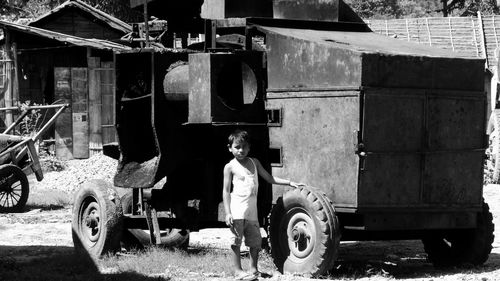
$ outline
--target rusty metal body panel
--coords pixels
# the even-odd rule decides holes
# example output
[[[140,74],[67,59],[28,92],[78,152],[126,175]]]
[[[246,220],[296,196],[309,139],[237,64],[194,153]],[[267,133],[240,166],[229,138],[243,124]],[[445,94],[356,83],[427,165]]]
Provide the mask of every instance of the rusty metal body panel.
[[[267,108],[282,108],[282,125],[278,127],[269,127],[270,147],[280,148],[282,152],[282,165],[273,165],[272,174],[281,178],[293,178],[293,180],[307,183],[314,187],[321,188],[338,206],[353,207],[357,206],[357,185],[359,161],[357,156],[354,152],[357,141],[357,132],[359,124],[360,108],[360,91],[330,91],[326,92],[290,92],[268,93]],[[286,188],[281,186],[273,186],[274,200],[281,195]]]
[[[482,203],[482,162],[484,143],[483,114],[486,104],[485,98],[482,92],[457,93],[456,91],[442,91],[403,89],[367,89],[364,93],[364,106],[362,144],[366,155],[362,158],[358,208],[411,208],[450,207],[454,209],[470,207],[480,207]]]
[[[271,146],[282,147],[281,165],[272,164],[274,175],[306,182],[324,191],[340,213],[354,213],[363,215],[363,230],[406,230],[474,227],[476,222],[474,214],[482,209],[482,161],[486,140],[485,131],[486,96],[483,90],[483,60],[454,58],[448,52],[384,38],[369,32],[348,32],[262,27],[258,28],[267,34],[268,54],[268,109],[283,108],[281,125],[269,127]],[[275,187],[274,200],[284,192],[280,187]]]
[[[265,124],[264,98],[265,76],[262,65],[263,57],[263,52],[238,52],[236,53],[208,53],[190,54],[189,59],[189,78],[190,82],[189,106],[189,122],[209,124],[213,122],[221,123],[236,122],[248,122]]]

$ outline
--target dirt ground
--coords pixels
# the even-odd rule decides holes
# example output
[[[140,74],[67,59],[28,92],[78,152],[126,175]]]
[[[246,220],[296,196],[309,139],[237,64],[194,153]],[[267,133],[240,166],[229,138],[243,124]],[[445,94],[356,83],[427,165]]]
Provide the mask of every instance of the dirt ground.
[[[439,270],[432,267],[426,260],[426,256],[420,241],[359,242],[342,242],[339,259],[334,270],[336,274],[349,278],[365,280],[391,280],[395,279],[408,280],[500,280],[500,228],[499,226],[495,232],[495,240],[492,253],[484,266],[474,268]],[[0,263],[10,259],[31,259],[45,256],[49,257],[58,253],[72,251],[71,224],[71,208],[41,209],[36,208],[17,214],[0,214]],[[228,231],[224,229],[209,229],[191,234],[190,246],[195,247],[206,246],[222,248],[228,248]],[[492,211],[495,225],[500,226],[500,186],[496,185],[487,185],[484,190],[484,196]]]

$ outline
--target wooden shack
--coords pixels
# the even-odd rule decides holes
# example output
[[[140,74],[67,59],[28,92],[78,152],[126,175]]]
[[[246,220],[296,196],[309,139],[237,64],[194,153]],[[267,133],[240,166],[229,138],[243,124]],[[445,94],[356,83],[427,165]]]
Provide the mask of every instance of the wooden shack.
[[[84,38],[91,38],[102,39],[115,42],[120,42],[120,38],[131,31],[130,25],[81,1],[75,0],[70,0],[56,7],[48,13],[32,21],[28,25],[61,33]]]
[[[59,103],[63,102],[71,104],[71,109],[66,110],[58,119],[55,126],[56,156],[61,159],[84,158],[101,151],[103,143],[116,142],[116,135],[114,125],[114,51],[130,49],[126,44],[118,43],[121,37],[131,31],[130,26],[82,2],[72,0],[62,4],[49,13],[37,19],[28,25],[0,22],[0,26],[4,31],[4,48],[7,54],[7,73],[11,74],[5,96],[6,103],[14,105],[28,100],[40,104]]]

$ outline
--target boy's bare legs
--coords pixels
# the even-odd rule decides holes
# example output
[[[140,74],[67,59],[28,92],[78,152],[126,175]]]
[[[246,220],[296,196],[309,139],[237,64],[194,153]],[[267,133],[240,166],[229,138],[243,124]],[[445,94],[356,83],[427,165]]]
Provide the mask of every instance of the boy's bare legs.
[[[241,265],[240,246],[232,245],[231,244],[231,248],[233,252],[233,263],[235,276],[237,276],[243,273],[245,273],[244,272]]]
[[[260,249],[261,248],[254,247],[250,247],[249,251],[250,255],[250,267],[249,272],[252,274],[254,274],[258,272],[258,266],[257,268],[258,260],[258,256]]]

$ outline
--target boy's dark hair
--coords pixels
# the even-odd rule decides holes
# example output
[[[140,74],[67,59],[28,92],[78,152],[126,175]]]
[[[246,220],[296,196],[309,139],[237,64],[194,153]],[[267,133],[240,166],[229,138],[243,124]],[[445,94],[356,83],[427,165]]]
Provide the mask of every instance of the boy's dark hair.
[[[241,130],[236,130],[228,136],[228,146],[230,146],[235,142],[245,142],[249,144],[250,144],[250,137],[247,131]]]

